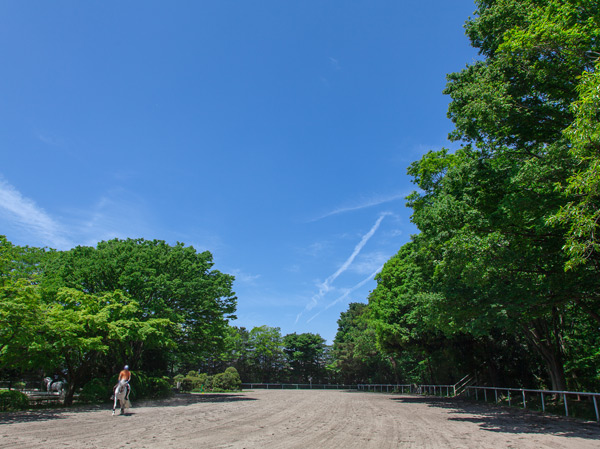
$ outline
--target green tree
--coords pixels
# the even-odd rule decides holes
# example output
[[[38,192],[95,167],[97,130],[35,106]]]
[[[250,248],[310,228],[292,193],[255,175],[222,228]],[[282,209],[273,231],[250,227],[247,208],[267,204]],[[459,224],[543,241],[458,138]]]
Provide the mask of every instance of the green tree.
[[[586,52],[597,46],[600,31],[597,1],[590,1],[483,0],[477,2],[477,16],[467,22],[466,30],[474,47],[480,50],[482,59],[458,73],[450,74],[445,92],[451,96],[449,116],[457,127],[450,138],[473,144],[452,156],[446,154],[430,155],[411,167],[410,172],[425,193],[411,196],[415,222],[424,233],[430,257],[435,261],[433,279],[443,298],[441,310],[457,312],[450,316],[471,332],[485,330],[484,322],[503,321],[507,327],[517,325],[546,362],[554,389],[564,389],[564,320],[570,303],[585,295],[592,285],[598,286],[597,277],[585,271],[565,275],[561,270],[566,261],[561,249],[565,244],[566,228],[548,226],[549,220],[570,200],[553,188],[570,177],[577,165],[570,153],[569,142],[562,133],[574,120],[572,105],[578,96],[577,79],[592,66]],[[577,304],[588,313],[594,308],[580,300]],[[469,310],[478,310],[479,317],[469,315]]]
[[[325,377],[325,341],[319,334],[306,333],[298,334],[288,334],[283,338],[284,349],[290,369],[292,382],[302,382],[306,383],[311,382],[322,382]]]
[[[36,361],[32,356],[30,349],[35,349],[40,343],[39,332],[43,320],[42,311],[42,305],[37,285],[38,281],[37,267],[44,252],[36,248],[22,247],[15,246],[7,240],[5,236],[0,236],[0,365],[3,370],[11,369],[19,372],[35,366]]]
[[[572,146],[570,152],[576,162],[576,169],[568,179],[563,187],[570,200],[551,220],[569,226],[565,248],[569,257],[566,268],[571,269],[581,265],[598,273],[600,272],[600,111],[600,58],[596,63],[595,71],[585,72],[578,87],[579,98],[571,107],[576,120],[564,131]],[[588,293],[597,297],[598,291]],[[595,320],[600,320],[596,315]]]
[[[70,404],[76,391],[92,378],[103,362],[103,356],[112,353],[112,357],[121,360],[134,357],[130,350],[144,346],[150,348],[162,347],[166,348],[173,347],[173,343],[170,339],[173,323],[166,318],[147,318],[144,311],[139,304],[120,291],[95,294],[90,294],[68,288],[62,288],[57,292],[56,301],[45,307],[42,334],[46,343],[39,348],[40,353],[46,358],[45,364],[47,368],[64,367],[68,383],[65,404]]]
[[[328,366],[344,384],[371,383],[384,383],[397,382],[396,371],[394,367],[395,363],[392,355],[386,355],[378,348],[375,328],[368,319],[368,305],[363,303],[350,303],[347,311],[341,313],[338,323],[338,329],[333,344],[333,362]]]
[[[251,375],[252,381],[259,382],[272,382],[280,380],[281,374],[285,368],[285,362],[283,350],[283,340],[281,334],[280,328],[263,325],[251,329],[248,340],[248,357],[251,367]]]
[[[162,318],[178,324],[170,337],[178,343],[173,351],[160,353],[166,358],[175,358],[171,362],[179,365],[183,368],[196,368],[207,355],[218,353],[222,349],[228,326],[228,320],[234,318],[236,299],[232,290],[233,277],[213,269],[212,255],[208,252],[199,253],[192,247],[179,243],[173,246],[159,240],[130,239],[124,240],[117,239],[98,243],[96,248],[79,246],[71,250],[53,254],[44,266],[46,299],[51,303],[59,288],[67,287],[91,294],[122,291],[139,304],[145,318]],[[130,365],[138,367],[143,348],[131,347],[128,353],[134,358],[129,360]]]

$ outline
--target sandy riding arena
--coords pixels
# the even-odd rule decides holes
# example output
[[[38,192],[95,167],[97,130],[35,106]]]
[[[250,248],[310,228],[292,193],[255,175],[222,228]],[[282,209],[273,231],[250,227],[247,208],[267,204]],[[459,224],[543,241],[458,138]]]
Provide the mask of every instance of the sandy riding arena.
[[[378,448],[516,448],[520,449],[559,448],[600,448],[600,425],[547,416],[522,411],[444,399],[361,392],[302,390],[256,390],[235,394],[180,395],[167,400],[133,404],[126,414],[112,416],[110,406],[79,407],[8,414],[0,414],[0,448],[36,449],[75,448],[79,449],[102,448],[262,448]]]

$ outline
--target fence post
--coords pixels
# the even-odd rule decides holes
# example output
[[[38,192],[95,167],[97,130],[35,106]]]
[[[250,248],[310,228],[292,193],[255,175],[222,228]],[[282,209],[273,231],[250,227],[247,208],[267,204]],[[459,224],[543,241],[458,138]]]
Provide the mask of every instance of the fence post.
[[[494,389],[495,395],[495,402],[498,403],[498,400],[497,389]]]
[[[526,408],[526,404],[525,391],[526,390],[522,389],[523,405],[524,409]]]
[[[477,401],[478,399],[478,388],[475,388],[476,398]]]
[[[598,408],[596,397],[595,394],[593,397],[592,395],[594,406],[595,411],[596,415],[596,418],[599,423],[600,421],[600,417],[599,413]]]
[[[487,389],[484,388],[484,401],[487,402]]]
[[[566,394],[563,393],[563,397],[565,408],[565,416],[569,417],[568,413],[568,409],[567,400]]]
[[[542,409],[543,413],[545,413],[545,405],[543,392],[540,392],[541,397]]]
[[[506,390],[508,391],[508,396],[509,408],[511,405],[511,399],[510,390]]]

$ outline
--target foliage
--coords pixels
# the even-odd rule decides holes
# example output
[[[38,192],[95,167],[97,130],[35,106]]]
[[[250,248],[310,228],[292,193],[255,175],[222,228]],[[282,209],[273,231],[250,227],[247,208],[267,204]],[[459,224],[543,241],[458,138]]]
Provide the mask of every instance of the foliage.
[[[149,385],[147,391],[149,391],[149,398],[163,398],[168,397],[172,394],[172,390],[170,382],[168,378],[160,377],[149,377],[148,379]]]
[[[338,321],[338,330],[335,337],[332,351],[333,361],[327,368],[333,372],[335,378],[345,384],[372,383],[396,383],[398,379],[395,367],[391,357],[384,354],[378,349],[376,339],[376,332],[372,322],[368,318],[368,305],[360,303],[350,303],[347,312],[342,312]]]
[[[428,153],[407,170],[419,189],[408,197],[408,204],[413,210],[412,220],[421,231],[390,260],[379,275],[377,289],[369,296],[369,313],[381,349],[399,358],[410,355],[427,369],[432,380],[438,371],[452,369],[443,362],[454,359],[459,368],[486,372],[489,380],[499,384],[511,372],[525,385],[535,376],[539,385],[550,381],[552,389],[565,389],[568,383],[591,386],[598,360],[592,343],[597,341],[600,305],[596,239],[598,202],[598,78],[591,61],[586,55],[600,43],[600,17],[596,1],[478,0],[477,15],[466,23],[466,32],[482,58],[457,73],[450,74],[445,92],[451,97],[448,113],[456,128],[449,137],[465,144],[453,154],[446,150]],[[525,361],[531,376],[523,376],[513,364],[498,365],[500,359]],[[547,377],[535,368],[545,365]]]
[[[586,264],[597,273],[600,272],[600,112],[600,58],[596,63],[595,71],[583,73],[578,87],[579,99],[570,106],[575,118],[571,125],[565,130],[565,134],[572,144],[570,151],[576,162],[576,169],[566,181],[563,188],[565,192],[571,200],[552,218],[551,222],[569,225],[565,249],[570,258],[565,266],[569,269]]]
[[[104,379],[98,378],[94,378],[85,384],[82,388],[79,394],[79,401],[87,403],[93,403],[106,402],[109,400],[114,384],[111,384]]]
[[[305,383],[312,382],[319,383],[325,376],[325,341],[319,334],[306,333],[298,334],[295,333],[284,336],[284,349],[290,368],[290,377],[293,382]]]
[[[228,367],[223,373],[216,374],[213,378],[212,381],[212,391],[237,391],[241,389],[241,381],[238,373],[236,369],[232,367]]]
[[[285,366],[285,356],[283,350],[284,342],[279,328],[264,325],[252,328],[249,333],[247,344],[248,344],[249,360],[252,381],[265,382],[274,382],[280,375]]]
[[[26,409],[29,405],[29,400],[27,396],[23,393],[19,391],[13,390],[0,390],[0,411],[16,411]]]
[[[0,236],[0,365],[5,369],[12,368],[22,370],[35,366],[38,362],[31,354],[41,345],[39,336],[43,317],[43,310],[37,285],[38,279],[38,264],[43,254],[41,250],[16,246],[10,243],[4,236]]]
[[[120,291],[95,294],[89,294],[70,288],[60,288],[56,294],[54,302],[47,306],[45,314],[45,328],[44,333],[46,341],[45,351],[48,366],[64,366],[67,372],[68,387],[65,403],[70,403],[74,393],[90,375],[93,369],[111,349],[117,355],[122,348],[143,345],[148,348],[157,347],[169,347],[172,343],[169,337],[172,324],[167,318],[146,318],[139,304]]]
[[[211,389],[212,385],[212,377],[205,373],[199,373],[196,371],[190,371],[183,379],[181,382],[181,391],[191,391],[195,390],[199,391],[203,391]]]
[[[187,392],[205,392],[212,391],[216,392],[227,391],[238,391],[241,387],[241,381],[238,373],[236,369],[232,367],[228,367],[224,372],[218,373],[213,376],[203,373],[199,373],[191,370],[181,381],[181,390]]]
[[[170,353],[162,352],[164,357],[175,356],[173,362],[188,366],[193,365],[207,352],[212,352],[222,346],[228,319],[234,318],[236,299],[231,289],[233,277],[212,269],[212,255],[208,252],[197,253],[193,247],[179,243],[173,246],[159,240],[130,239],[124,240],[116,239],[100,243],[95,247],[76,247],[69,251],[53,253],[44,266],[44,285],[47,298],[52,298],[60,288],[66,287],[95,295],[110,292],[122,291],[139,305],[145,316],[169,321],[177,325],[170,330],[169,338],[177,343]],[[121,346],[119,366],[127,361],[132,365],[138,366],[144,349],[139,344],[130,341],[128,345]]]

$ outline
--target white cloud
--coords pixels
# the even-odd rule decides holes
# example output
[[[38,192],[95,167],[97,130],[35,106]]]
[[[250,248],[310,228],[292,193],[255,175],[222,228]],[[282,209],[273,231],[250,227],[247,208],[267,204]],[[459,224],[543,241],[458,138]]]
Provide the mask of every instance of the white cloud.
[[[0,213],[5,220],[19,231],[23,236],[23,240],[27,239],[27,235],[33,235],[32,240],[36,240],[43,244],[58,249],[63,249],[71,247],[71,242],[64,236],[65,232],[57,222],[32,200],[24,196],[14,187],[2,178],[0,178]]]
[[[91,209],[71,210],[59,221],[50,215],[33,200],[24,196],[12,185],[0,177],[0,219],[4,227],[14,229],[11,234],[17,236],[19,243],[36,246],[47,246],[61,250],[69,249],[76,245],[84,245],[95,246],[99,241],[115,238],[139,237],[150,238],[148,234],[148,219],[143,199],[127,191],[115,189],[100,198]]]
[[[231,273],[235,278],[236,282],[246,283],[249,284],[253,284],[254,282],[255,281],[261,277],[261,275],[251,275],[243,272],[243,271],[239,269],[235,269],[231,271]]]

